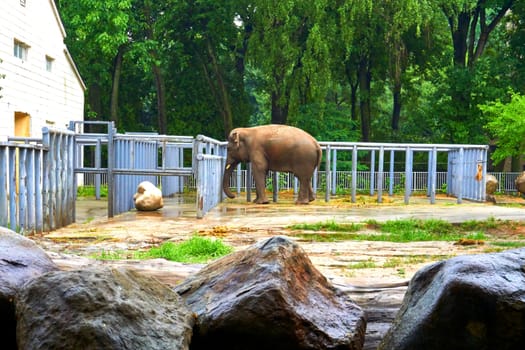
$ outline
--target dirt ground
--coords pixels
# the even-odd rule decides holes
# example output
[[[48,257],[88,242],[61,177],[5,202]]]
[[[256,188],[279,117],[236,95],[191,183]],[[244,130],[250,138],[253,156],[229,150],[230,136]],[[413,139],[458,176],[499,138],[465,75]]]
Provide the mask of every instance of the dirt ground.
[[[525,241],[525,201],[518,197],[498,196],[495,203],[475,203],[464,201],[458,205],[456,198],[438,197],[435,204],[430,204],[428,198],[413,196],[406,205],[403,197],[383,197],[383,203],[377,203],[377,197],[358,196],[356,203],[351,203],[349,196],[333,198],[329,202],[319,199],[306,206],[295,206],[291,195],[281,194],[278,202],[262,205],[247,203],[244,198],[225,201],[201,219],[196,218],[194,195],[167,199],[163,209],[153,212],[139,212],[134,210],[107,219],[107,202],[90,199],[79,200],[76,207],[76,223],[49,233],[32,237],[62,269],[75,269],[95,265],[133,268],[173,287],[189,275],[199,270],[204,265],[193,265],[167,261],[163,259],[143,260],[93,260],[90,256],[104,252],[142,250],[169,241],[179,242],[196,235],[218,238],[238,250],[275,235],[283,235],[297,241],[320,272],[342,290],[364,310],[367,320],[364,350],[375,350],[391,325],[401,305],[410,279],[422,266],[458,255],[492,252],[505,249],[492,244],[497,241]],[[440,219],[453,223],[475,220],[496,219],[498,224],[490,233],[491,237],[484,244],[460,245],[455,242],[422,242],[400,243],[364,241],[312,242],[299,238],[300,231],[289,229],[292,224],[327,222],[350,223],[361,223],[371,219],[380,222],[407,218]],[[374,230],[367,227],[363,233],[374,234]]]
[[[495,240],[525,240],[525,201],[518,197],[498,196],[496,203],[476,203],[465,201],[458,205],[456,198],[438,197],[435,204],[430,204],[427,197],[410,197],[410,204],[405,204],[403,197],[383,197],[383,203],[377,203],[376,197],[358,196],[357,203],[351,203],[350,197],[339,197],[326,202],[321,198],[305,206],[295,206],[290,195],[283,194],[277,203],[262,205],[248,203],[242,198],[225,201],[201,219],[196,218],[194,198],[190,196],[183,196],[166,200],[165,207],[155,212],[139,212],[135,210],[107,219],[107,203],[103,200],[83,199],[78,201],[76,223],[49,233],[32,237],[40,245],[60,264],[69,268],[94,263],[88,256],[105,251],[129,251],[148,248],[166,241],[183,241],[196,234],[221,239],[238,250],[272,236],[283,235],[297,241],[308,255],[315,266],[328,278],[337,285],[375,287],[387,284],[405,284],[422,267],[433,262],[459,255],[492,252],[501,249],[487,242],[483,244],[460,245],[455,242],[423,242],[401,243],[364,241],[310,242],[296,236],[301,232],[288,228],[293,224],[331,221],[349,223],[357,223],[372,219],[380,222],[405,218],[437,218],[453,222],[493,218],[500,221],[498,229],[493,232]],[[160,261],[131,262],[109,262],[113,264],[125,264],[156,271],[162,279],[176,283],[179,278],[201,267]],[[172,277],[164,275],[170,269],[174,272]]]

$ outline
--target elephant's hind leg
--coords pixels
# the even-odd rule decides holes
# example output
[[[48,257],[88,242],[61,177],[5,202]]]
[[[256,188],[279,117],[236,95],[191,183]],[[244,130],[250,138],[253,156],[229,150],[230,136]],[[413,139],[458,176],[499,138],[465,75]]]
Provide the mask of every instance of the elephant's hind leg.
[[[313,190],[311,184],[311,179],[306,179],[302,178],[304,179],[299,179],[300,183],[300,185],[298,197],[295,203],[296,204],[308,204],[315,199],[315,196],[313,196]]]
[[[310,181],[309,184],[309,200],[310,202],[315,200],[316,198],[316,196],[314,192]]]

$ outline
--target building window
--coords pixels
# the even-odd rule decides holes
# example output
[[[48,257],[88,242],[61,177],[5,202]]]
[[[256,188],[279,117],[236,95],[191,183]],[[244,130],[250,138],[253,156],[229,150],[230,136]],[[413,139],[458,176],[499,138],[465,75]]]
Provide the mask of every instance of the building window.
[[[52,57],[46,55],[46,71],[51,72],[52,72],[54,60]]]
[[[14,42],[14,56],[19,58],[24,61],[28,60],[27,59],[28,50],[29,46],[26,44],[22,42],[15,39]]]

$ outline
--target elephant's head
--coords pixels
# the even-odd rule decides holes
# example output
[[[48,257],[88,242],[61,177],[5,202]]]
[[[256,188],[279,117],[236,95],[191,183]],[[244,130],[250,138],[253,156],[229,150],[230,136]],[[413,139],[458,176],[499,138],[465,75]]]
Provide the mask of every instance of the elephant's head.
[[[235,129],[230,132],[228,139],[227,152],[227,156],[225,168],[223,176],[223,189],[225,194],[230,198],[235,198],[235,194],[231,192],[229,184],[232,173],[234,169],[240,162],[245,161],[243,162],[249,161],[248,151],[244,138],[244,133],[242,129]]]

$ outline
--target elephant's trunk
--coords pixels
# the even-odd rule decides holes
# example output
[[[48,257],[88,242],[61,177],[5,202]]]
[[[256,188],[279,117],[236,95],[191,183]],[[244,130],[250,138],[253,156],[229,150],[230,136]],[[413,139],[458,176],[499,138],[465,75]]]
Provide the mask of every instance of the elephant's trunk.
[[[230,179],[234,168],[237,166],[238,162],[233,162],[231,163],[227,162],[224,172],[223,177],[223,190],[226,195],[230,198],[234,198],[236,197],[234,193],[230,190]]]

